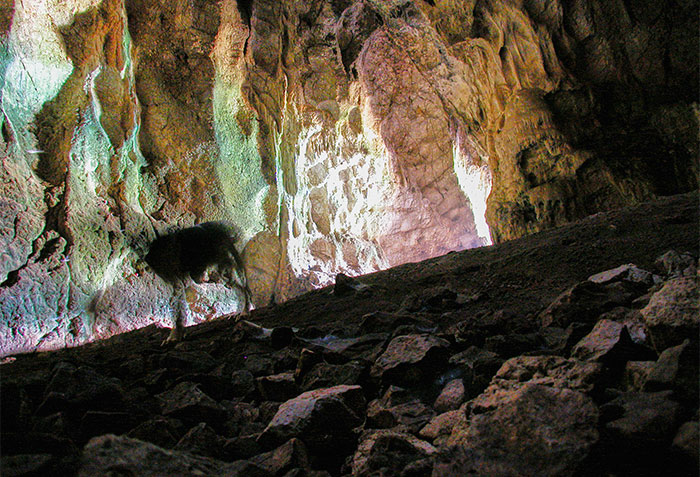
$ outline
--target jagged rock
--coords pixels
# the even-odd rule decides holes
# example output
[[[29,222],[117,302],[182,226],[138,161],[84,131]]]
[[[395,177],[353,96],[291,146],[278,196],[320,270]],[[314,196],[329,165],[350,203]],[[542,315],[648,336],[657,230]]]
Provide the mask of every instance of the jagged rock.
[[[37,411],[37,415],[46,415],[66,409],[72,406],[79,406],[92,410],[116,411],[124,408],[124,395],[121,383],[117,378],[107,378],[99,374],[89,367],[85,366],[76,367],[68,363],[59,363],[55,368],[54,373],[45,390],[46,394],[44,400]]]
[[[629,360],[642,359],[649,356],[650,353],[643,348],[635,344],[632,340],[625,324],[605,319],[601,319],[595,326],[591,332],[578,343],[574,347],[571,354],[574,358],[591,361],[613,362],[620,366]]]
[[[678,453],[686,457],[689,462],[690,470],[695,466],[695,470],[700,463],[700,426],[698,421],[690,421],[681,425],[673,440],[672,444],[673,448],[677,450]]]
[[[225,439],[220,436],[206,423],[202,422],[188,430],[176,444],[172,449],[176,451],[184,451],[189,453],[217,459],[225,459],[226,455],[223,448]]]
[[[447,444],[461,446],[465,457],[455,472],[473,471],[486,475],[521,475],[538,474],[555,475],[572,473],[587,456],[598,439],[598,411],[591,398],[585,394],[591,391],[601,370],[600,364],[553,356],[523,356],[506,361],[483,393],[472,401],[468,418],[455,424]],[[519,413],[518,409],[529,409],[527,413]]]
[[[337,365],[333,365],[325,362],[316,364],[303,378],[300,386],[303,391],[345,384],[346,385],[354,385],[359,384],[368,367],[367,365],[357,361],[352,361],[345,364]]]
[[[417,399],[412,399],[406,402],[392,403],[390,398],[385,395],[382,399],[374,400],[368,404],[366,418],[366,427],[371,428],[393,428],[399,426],[411,432],[416,433],[434,416],[434,411]]]
[[[652,273],[642,269],[633,264],[626,264],[613,269],[598,273],[589,277],[588,280],[595,283],[601,284],[605,284],[616,281],[625,281],[641,285],[647,288],[652,286],[660,279],[659,277],[655,278]]]
[[[622,282],[614,282],[606,284],[595,283],[590,281],[585,281],[575,285],[563,293],[539,315],[542,326],[556,326],[565,328],[573,322],[591,323],[596,321],[599,315],[617,306],[628,305],[635,296]]]
[[[387,430],[380,430],[376,431],[366,431],[362,436],[352,461],[352,476],[367,476],[372,475],[376,472],[380,472],[384,475],[397,475],[411,463],[434,454],[436,450],[430,443],[421,440],[410,434]]]
[[[195,383],[184,382],[177,385],[172,389],[164,392],[156,396],[160,402],[163,415],[177,418],[189,422],[206,422],[214,425],[223,421],[226,416],[226,412],[224,408],[218,404],[213,399],[202,392]]]
[[[652,442],[662,441],[670,438],[676,427],[679,409],[679,405],[671,399],[672,391],[662,391],[660,392],[633,392],[623,393],[617,398],[603,406],[601,410],[606,415],[615,415],[621,413],[620,417],[612,420],[606,424],[606,428],[610,430],[623,439],[619,442],[627,442],[631,440],[642,440]]]
[[[275,476],[285,476],[287,472],[297,468],[309,470],[309,461],[306,448],[303,442],[297,438],[292,438],[287,442],[274,450],[260,454],[250,459],[250,461],[258,465]]]
[[[22,455],[4,456],[0,458],[0,469],[2,467],[3,475],[7,477],[16,477],[34,475],[46,475],[57,470],[54,466],[55,457],[50,454],[20,454]]]
[[[521,356],[506,361],[494,377],[488,389],[474,400],[474,405],[490,409],[494,405],[490,403],[493,396],[519,387],[526,383],[542,385],[557,388],[566,388],[587,393],[592,391],[603,367],[599,363],[587,362],[574,359],[568,359],[556,356]]]
[[[285,401],[299,395],[300,391],[299,387],[296,383],[292,372],[287,372],[274,375],[260,377],[256,380],[258,389],[261,396],[266,400],[279,401]]]
[[[372,377],[381,378],[384,383],[392,383],[402,386],[409,386],[428,381],[432,375],[446,364],[448,358],[447,351],[449,344],[446,340],[430,335],[407,335],[394,338],[383,353],[375,362],[370,371]]]
[[[667,389],[673,389],[678,398],[691,403],[697,403],[700,383],[698,379],[699,362],[697,341],[686,340],[680,345],[665,349],[651,368],[643,387],[643,391],[655,391]]]
[[[617,398],[601,407],[601,414],[603,419],[608,421],[605,425],[605,430],[610,435],[606,437],[608,454],[617,454],[618,464],[626,464],[632,468],[645,468],[649,463],[654,461],[653,456],[658,449],[670,446],[672,438],[677,429],[680,412],[680,405],[671,399],[672,391],[664,391],[655,393],[635,392],[623,393]]]
[[[363,423],[366,403],[360,386],[340,385],[306,392],[282,404],[273,418],[259,438],[259,442],[265,447],[270,448],[281,444],[294,437],[302,438],[322,467],[339,465],[338,458],[347,449],[353,446],[355,440],[351,430]]]
[[[462,379],[454,379],[445,386],[436,400],[433,406],[435,410],[442,413],[459,408],[465,398],[465,387]]]
[[[609,311],[600,315],[599,320],[610,320],[622,323],[625,325],[634,343],[642,345],[650,346],[650,344],[642,315],[640,311],[636,309],[632,309],[624,307],[617,307]]]
[[[697,272],[697,262],[690,254],[684,253],[682,254],[674,250],[670,250],[656,259],[655,265],[669,277],[672,278],[683,276],[692,277],[696,276]]]
[[[489,399],[481,399],[478,413],[473,411],[465,428],[459,425],[454,428],[449,443],[463,447],[469,457],[459,470],[465,474],[469,471],[475,471],[480,475],[571,475],[588,456],[593,446],[598,440],[598,411],[591,399],[581,392],[563,388],[555,388],[532,382],[524,382],[512,389],[506,389],[499,392],[494,389],[499,384],[492,384]],[[520,409],[529,409],[523,414]]]
[[[465,408],[459,408],[461,409],[446,412],[433,417],[419,432],[419,436],[424,439],[429,440],[434,446],[439,447],[446,445],[455,426],[461,417],[465,416]]]
[[[466,350],[451,356],[448,362],[452,365],[458,365],[461,369],[465,370],[465,376],[469,379],[465,383],[466,390],[468,397],[474,397],[482,392],[486,387],[492,378],[504,363],[504,359],[500,357],[494,352],[482,349],[475,346],[471,346]]]
[[[681,343],[688,337],[697,337],[700,332],[700,294],[696,277],[681,277],[671,279],[665,283],[661,290],[653,294],[648,305],[640,311],[643,316],[653,344],[656,350],[660,352],[667,348]]]
[[[177,442],[183,432],[182,428],[183,426],[181,422],[175,419],[158,416],[141,423],[126,434],[128,437],[148,442],[163,448],[172,448]]]
[[[642,391],[648,378],[649,374],[655,366],[655,361],[628,361],[625,366],[625,370],[623,376],[623,389],[627,391]]]
[[[330,363],[335,364],[342,364],[354,360],[368,360],[373,361],[382,352],[383,346],[389,336],[384,333],[373,333],[357,337],[343,338],[331,335],[316,339],[304,341],[305,345],[314,351],[320,351],[324,359]]]
[[[249,459],[257,455],[262,453],[263,449],[257,441],[259,434],[252,434],[248,435],[244,435],[225,440],[223,448],[224,451],[231,461],[232,460]]]
[[[249,370],[243,369],[234,371],[231,376],[232,392],[233,397],[246,398],[256,391],[256,383],[255,378]]]
[[[271,477],[270,473],[258,466],[248,461],[239,461],[232,463],[227,463],[209,458],[192,455],[186,452],[180,452],[163,449],[152,444],[129,438],[112,435],[106,435],[91,439],[84,448],[82,459],[77,476],[82,477],[91,477],[97,475],[108,475],[118,469],[122,473],[126,472],[132,475],[146,476],[180,475],[227,475],[233,477]]]

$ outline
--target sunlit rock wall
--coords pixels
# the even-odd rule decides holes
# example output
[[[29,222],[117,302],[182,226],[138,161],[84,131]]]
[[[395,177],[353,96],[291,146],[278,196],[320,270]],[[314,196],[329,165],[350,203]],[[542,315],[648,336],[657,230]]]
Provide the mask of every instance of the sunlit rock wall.
[[[76,344],[155,322],[170,325],[173,305],[169,288],[142,263],[148,242],[161,232],[211,219],[235,223],[257,307],[330,282],[337,272],[356,274],[527,234],[603,210],[697,187],[698,111],[698,1],[681,2],[448,0],[325,0],[316,2],[264,0],[71,0],[25,0],[2,3],[0,65],[3,161],[0,200],[0,354]],[[191,323],[241,309],[242,296],[218,283],[190,287]]]

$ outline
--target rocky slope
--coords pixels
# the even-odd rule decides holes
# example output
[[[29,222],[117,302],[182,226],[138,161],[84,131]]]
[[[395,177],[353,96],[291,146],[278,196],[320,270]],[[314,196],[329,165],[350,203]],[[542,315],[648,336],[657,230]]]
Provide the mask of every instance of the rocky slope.
[[[593,216],[570,225],[502,244],[451,254],[353,279],[339,275],[334,285],[243,317],[233,316],[191,327],[182,343],[162,347],[167,331],[152,326],[79,348],[18,356],[1,365],[2,475],[99,475],[356,476],[571,475],[698,475],[698,337],[700,333],[698,278],[698,197],[696,193]]]
[[[237,225],[256,304],[262,306],[331,282],[336,273],[362,274],[479,245],[515,238],[594,213],[698,188],[698,0],[552,0],[540,1],[472,0],[195,0],[68,0],[60,2],[5,1],[0,8],[0,123],[0,354],[70,346],[170,319],[166,287],[141,267],[148,242],[168,229],[211,220],[229,220]],[[194,323],[240,309],[242,297],[216,283],[197,289]],[[102,305],[92,317],[86,310],[94,295],[104,291]]]

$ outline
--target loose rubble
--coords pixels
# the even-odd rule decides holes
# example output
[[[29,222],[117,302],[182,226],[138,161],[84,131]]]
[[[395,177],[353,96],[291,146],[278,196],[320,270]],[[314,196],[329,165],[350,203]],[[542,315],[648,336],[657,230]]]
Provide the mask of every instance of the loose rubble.
[[[687,255],[671,251],[658,258],[659,270],[648,271],[631,264],[605,270],[570,288],[527,320],[499,311],[476,322],[470,317],[448,325],[430,318],[460,310],[455,301],[444,300],[444,289],[422,298],[432,304],[432,312],[413,316],[407,311],[369,313],[360,324],[328,333],[312,328],[267,329],[246,321],[235,325],[229,335],[187,340],[171,348],[160,348],[162,331],[153,328],[139,332],[141,352],[98,368],[74,355],[25,375],[7,373],[2,383],[2,475],[140,475],[314,476],[609,475],[698,475],[698,282],[696,265]],[[345,286],[343,295],[368,291]]]

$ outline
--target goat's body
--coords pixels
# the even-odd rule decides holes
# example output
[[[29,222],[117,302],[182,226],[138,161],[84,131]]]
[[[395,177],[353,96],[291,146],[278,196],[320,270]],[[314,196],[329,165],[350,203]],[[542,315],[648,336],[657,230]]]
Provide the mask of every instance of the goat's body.
[[[214,267],[230,286],[234,286],[243,292],[245,301],[245,313],[250,309],[250,293],[242,261],[235,247],[235,235],[231,227],[219,222],[209,222],[176,231],[160,237],[152,242],[145,260],[161,278],[170,283],[174,290],[173,298],[176,302],[175,325],[168,341],[178,340],[182,338],[187,310],[186,289],[190,281],[201,282],[207,270]]]

